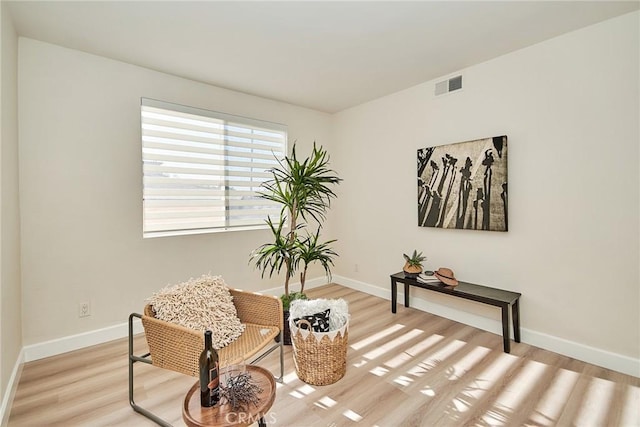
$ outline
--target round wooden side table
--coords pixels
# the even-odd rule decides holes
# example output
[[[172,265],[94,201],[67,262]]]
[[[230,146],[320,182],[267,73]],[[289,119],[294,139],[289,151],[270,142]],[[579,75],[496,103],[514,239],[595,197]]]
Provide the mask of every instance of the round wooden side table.
[[[202,407],[200,403],[199,381],[190,389],[185,397],[182,414],[184,422],[190,427],[240,427],[249,426],[257,422],[260,427],[266,427],[264,418],[274,402],[276,393],[276,385],[273,375],[267,370],[258,366],[246,365],[247,372],[251,375],[252,381],[260,387],[263,391],[258,395],[259,401],[258,405],[250,405],[243,411],[233,412],[229,404],[218,405],[211,407]]]

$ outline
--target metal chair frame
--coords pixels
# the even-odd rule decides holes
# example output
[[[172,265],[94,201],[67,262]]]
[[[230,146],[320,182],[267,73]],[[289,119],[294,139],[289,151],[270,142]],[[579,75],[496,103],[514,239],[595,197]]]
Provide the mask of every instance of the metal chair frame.
[[[134,355],[133,344],[133,339],[134,335],[133,328],[133,318],[142,319],[142,315],[137,313],[131,313],[128,322],[128,336],[129,382],[129,402],[134,411],[137,412],[153,421],[159,425],[165,427],[172,427],[172,425],[148,410],[137,404],[134,399],[134,363],[140,362],[152,365],[151,353],[147,353],[140,355]],[[254,364],[260,361],[276,349],[280,348],[280,375],[275,381],[282,383],[284,372],[284,351],[283,342],[284,340],[282,327],[281,329],[278,342],[267,349],[248,363]]]

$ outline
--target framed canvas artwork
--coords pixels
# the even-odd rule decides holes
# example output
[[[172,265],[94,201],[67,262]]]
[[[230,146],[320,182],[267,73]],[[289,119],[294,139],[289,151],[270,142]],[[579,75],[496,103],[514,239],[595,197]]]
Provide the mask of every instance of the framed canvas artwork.
[[[488,138],[420,149],[417,153],[418,201],[418,226],[494,231],[508,231],[507,136],[503,135]]]

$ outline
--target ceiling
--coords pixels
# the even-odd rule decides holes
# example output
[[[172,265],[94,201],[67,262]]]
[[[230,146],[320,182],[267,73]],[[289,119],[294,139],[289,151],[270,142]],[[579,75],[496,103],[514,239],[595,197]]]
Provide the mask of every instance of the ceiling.
[[[513,1],[497,2],[475,1],[373,1],[319,1],[257,2],[235,1],[4,1],[8,6],[19,35],[122,61],[213,85],[331,113],[458,71],[469,66],[639,8],[639,1]]]

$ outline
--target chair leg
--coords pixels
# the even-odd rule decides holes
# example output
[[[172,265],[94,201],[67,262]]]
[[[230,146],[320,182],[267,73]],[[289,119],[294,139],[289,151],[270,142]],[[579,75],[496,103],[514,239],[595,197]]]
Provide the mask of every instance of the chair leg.
[[[280,356],[279,355],[280,363],[280,376],[275,378],[277,382],[282,383],[284,374],[284,350],[283,333],[284,332],[280,331],[279,339],[278,343],[273,345],[257,357],[249,361],[250,364],[254,364],[257,363],[270,354],[275,350],[279,348]]]
[[[284,371],[284,342],[283,331],[280,331],[280,338],[279,342],[280,352],[280,377],[275,380],[280,383],[284,382],[283,381]]]
[[[129,338],[128,336],[129,346],[129,402],[134,411],[150,419],[159,425],[165,427],[173,427],[171,424],[160,418],[146,409],[141,407],[135,403],[134,396],[134,369],[133,367],[135,362],[141,362],[149,364],[153,363],[148,359],[149,353],[142,356],[137,356],[133,354],[133,318],[136,317],[140,319],[141,315],[137,313],[132,313],[129,317]]]

